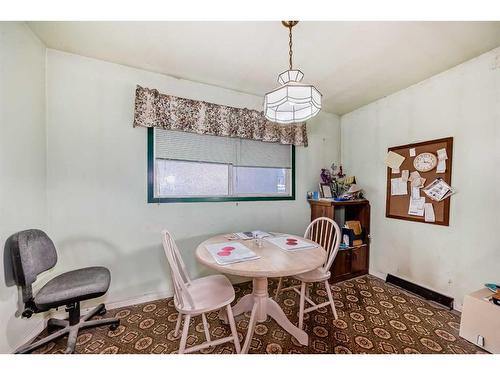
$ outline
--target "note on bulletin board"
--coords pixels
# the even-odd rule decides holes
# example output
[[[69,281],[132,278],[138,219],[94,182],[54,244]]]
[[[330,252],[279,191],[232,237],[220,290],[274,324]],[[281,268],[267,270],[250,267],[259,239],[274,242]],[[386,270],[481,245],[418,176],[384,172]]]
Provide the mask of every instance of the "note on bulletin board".
[[[388,157],[386,161],[387,173],[386,217],[396,219],[415,221],[432,224],[448,226],[450,211],[450,197],[440,201],[432,200],[424,193],[423,188],[439,178],[451,186],[453,143],[453,137],[445,138],[393,147],[388,149]],[[399,163],[397,173],[390,167],[395,167],[394,163]]]

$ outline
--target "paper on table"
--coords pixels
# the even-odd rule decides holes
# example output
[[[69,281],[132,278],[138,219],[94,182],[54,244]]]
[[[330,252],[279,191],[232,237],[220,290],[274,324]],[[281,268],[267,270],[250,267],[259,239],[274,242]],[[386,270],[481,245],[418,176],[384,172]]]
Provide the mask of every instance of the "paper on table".
[[[260,258],[259,256],[247,247],[242,244],[238,242],[227,242],[223,243],[210,244],[204,246],[218,264],[223,265],[252,260]]]
[[[259,230],[255,230],[254,231],[244,232],[240,232],[234,234],[240,239],[247,240],[255,238],[265,238],[271,236],[269,233]]]
[[[396,153],[392,151],[389,151],[386,157],[385,164],[389,167],[393,169],[399,169],[401,165],[405,159],[403,156]]]
[[[425,222],[435,222],[435,216],[434,212],[433,205],[432,203],[426,203],[424,204],[425,218]]]
[[[284,250],[289,251],[293,251],[309,249],[317,247],[319,245],[313,244],[295,236],[290,236],[289,235],[285,236],[275,237],[267,239],[267,241],[279,247]]]
[[[410,215],[420,216],[424,216],[424,211],[425,197],[420,197],[422,198],[414,199],[410,199],[410,201],[408,213]]]
[[[403,181],[407,182],[409,178],[409,172],[408,170],[404,170],[402,171],[402,175],[401,177]]]
[[[391,195],[395,196],[400,195],[406,195],[408,194],[407,189],[407,182],[403,181],[402,178],[392,178],[391,181]]]
[[[416,150],[415,148],[411,148],[410,147],[409,152],[410,157],[415,157],[416,155]]]
[[[411,190],[411,199],[416,199],[420,198],[420,188],[418,187],[412,187]]]

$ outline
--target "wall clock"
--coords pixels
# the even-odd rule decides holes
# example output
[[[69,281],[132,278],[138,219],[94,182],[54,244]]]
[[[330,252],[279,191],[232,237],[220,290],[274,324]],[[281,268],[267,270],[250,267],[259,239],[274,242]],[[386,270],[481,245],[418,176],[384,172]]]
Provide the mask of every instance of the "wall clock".
[[[416,156],[413,163],[416,170],[420,172],[426,172],[430,171],[436,167],[437,163],[437,157],[432,153],[428,152],[424,152]]]

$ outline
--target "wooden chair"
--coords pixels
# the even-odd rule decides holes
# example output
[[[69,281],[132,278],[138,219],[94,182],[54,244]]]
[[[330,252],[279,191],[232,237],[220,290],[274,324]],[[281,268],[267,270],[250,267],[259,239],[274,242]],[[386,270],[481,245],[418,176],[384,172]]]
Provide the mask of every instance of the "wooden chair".
[[[167,230],[162,230],[162,240],[165,253],[170,266],[172,282],[174,287],[174,303],[179,315],[176,323],[175,332],[175,336],[178,337],[182,316],[184,314],[184,320],[179,349],[179,354],[187,353],[196,351],[228,342],[233,341],[236,348],[236,352],[240,354],[240,344],[238,336],[231,306],[231,302],[235,299],[235,293],[232,285],[228,279],[222,275],[214,275],[201,278],[194,280],[190,279],[178,249],[171,235]],[[210,337],[208,324],[206,318],[205,313],[219,309],[226,308],[228,320],[230,325],[232,335],[224,338],[212,341]],[[201,344],[187,348],[186,344],[191,317],[202,315],[202,320],[207,341]]]
[[[304,313],[312,311],[330,304],[335,320],[338,318],[328,279],[330,278],[330,269],[338,252],[341,238],[341,231],[337,223],[330,218],[320,217],[311,222],[307,228],[304,237],[317,243],[323,247],[327,252],[327,257],[325,263],[320,267],[314,270],[294,276],[295,279],[301,282],[299,291],[296,284],[282,289],[282,278],[279,279],[278,285],[275,296],[276,301],[281,291],[293,290],[300,295],[299,322],[299,328],[302,329]],[[308,284],[317,283],[323,281],[328,295],[328,301],[320,304],[315,304],[309,297],[309,293]],[[312,306],[305,309],[305,300]]]

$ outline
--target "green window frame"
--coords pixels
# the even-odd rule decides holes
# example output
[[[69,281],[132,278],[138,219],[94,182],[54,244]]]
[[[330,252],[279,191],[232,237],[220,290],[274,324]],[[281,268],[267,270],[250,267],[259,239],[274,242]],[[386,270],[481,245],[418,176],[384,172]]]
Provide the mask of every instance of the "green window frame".
[[[208,202],[227,202],[250,201],[272,201],[295,200],[295,146],[292,144],[291,153],[291,160],[292,164],[291,173],[291,195],[287,196],[239,196],[217,197],[155,197],[154,194],[155,170],[154,166],[155,162],[154,147],[154,128],[148,128],[147,133],[147,196],[148,203],[185,203]]]

